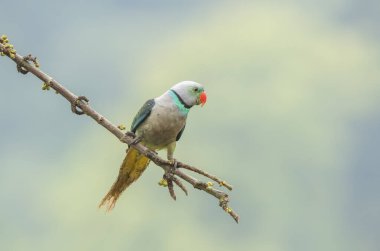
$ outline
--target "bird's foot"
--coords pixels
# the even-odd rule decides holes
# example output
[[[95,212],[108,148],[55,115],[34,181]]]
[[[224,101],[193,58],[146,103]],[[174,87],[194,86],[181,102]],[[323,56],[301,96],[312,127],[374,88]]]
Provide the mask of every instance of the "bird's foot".
[[[136,134],[130,131],[128,131],[124,134],[127,136],[129,136],[135,138],[136,136]]]
[[[165,172],[162,179],[158,182],[159,185],[164,187],[168,187],[169,192],[171,196],[174,200],[176,200],[176,196],[174,192],[174,188],[173,181],[175,179],[174,175],[175,169],[176,171],[177,161],[173,158],[172,158],[168,160],[170,165],[169,165],[167,170]]]
[[[176,160],[172,158],[173,159],[169,159],[170,166],[169,166],[168,170],[166,170],[164,175],[163,176],[163,177],[158,184],[161,186],[166,187],[168,187],[169,193],[171,197],[175,200],[176,200],[176,196],[174,190],[174,183],[178,185],[187,196],[188,193],[186,188],[183,184],[176,176],[175,178],[175,172],[177,168],[177,162]]]
[[[175,159],[169,159],[168,161],[170,165],[168,170],[166,170],[164,176],[163,174],[163,178],[158,182],[159,185],[164,187],[168,187],[169,184],[168,184],[174,175],[175,166],[177,165]]]
[[[135,133],[131,132],[127,131],[129,132],[124,133],[126,134],[124,135],[128,137],[129,136],[134,138],[132,142],[129,144],[127,145],[132,146],[138,144],[140,141],[141,143],[142,138],[137,136],[136,135]]]
[[[177,163],[179,163],[175,160],[177,159],[172,158],[167,161],[169,162],[171,171],[174,172],[177,168]]]
[[[130,145],[135,145],[139,143],[140,141],[141,143],[142,138],[140,137],[136,137],[132,142]]]
[[[174,176],[174,172],[173,174],[171,170],[167,170],[163,176],[162,182],[163,186],[168,187],[169,193],[171,197],[175,200],[176,200],[176,194],[175,196],[173,181],[175,177]]]

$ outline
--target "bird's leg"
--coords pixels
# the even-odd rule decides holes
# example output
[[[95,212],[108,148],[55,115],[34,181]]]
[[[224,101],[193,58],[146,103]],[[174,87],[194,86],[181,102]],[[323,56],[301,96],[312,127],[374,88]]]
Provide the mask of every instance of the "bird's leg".
[[[176,141],[175,141],[171,143],[167,146],[167,158],[170,163],[172,171],[171,169],[172,173],[177,167],[177,162],[174,158],[173,156],[176,146]]]
[[[159,183],[159,185],[166,186],[167,186],[170,194],[173,199],[176,200],[176,196],[174,191],[174,187],[173,180],[187,195],[187,192],[186,187],[185,189],[183,185],[174,175],[175,171],[177,167],[177,161],[173,158],[173,154],[176,146],[176,142],[173,142],[167,146],[167,157],[170,164],[168,169],[163,176],[163,178]]]

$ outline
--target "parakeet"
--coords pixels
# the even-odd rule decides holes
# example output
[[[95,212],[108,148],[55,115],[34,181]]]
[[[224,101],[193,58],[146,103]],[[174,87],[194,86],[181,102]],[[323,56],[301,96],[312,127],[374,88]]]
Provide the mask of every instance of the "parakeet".
[[[201,84],[191,81],[184,81],[175,85],[159,97],[146,101],[135,117],[131,126],[131,130],[141,141],[141,143],[152,150],[156,150],[167,149],[167,159],[174,162],[173,154],[176,146],[176,142],[180,139],[185,128],[187,116],[190,108],[196,105],[204,105],[207,99],[206,92]],[[111,210],[114,206],[121,193],[133,182],[139,178],[148,165],[150,160],[132,147],[129,147],[125,158],[121,165],[117,179],[101,202],[99,206],[107,205],[107,209]]]

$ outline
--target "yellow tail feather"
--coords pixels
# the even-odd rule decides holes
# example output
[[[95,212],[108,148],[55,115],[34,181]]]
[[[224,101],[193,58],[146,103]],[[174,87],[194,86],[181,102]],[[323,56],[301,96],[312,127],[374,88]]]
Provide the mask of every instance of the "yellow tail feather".
[[[113,209],[117,200],[122,192],[132,183],[139,178],[148,165],[150,161],[150,159],[146,157],[133,148],[129,148],[126,156],[120,168],[118,177],[105,197],[104,197],[99,205],[99,207],[106,205],[108,211]]]

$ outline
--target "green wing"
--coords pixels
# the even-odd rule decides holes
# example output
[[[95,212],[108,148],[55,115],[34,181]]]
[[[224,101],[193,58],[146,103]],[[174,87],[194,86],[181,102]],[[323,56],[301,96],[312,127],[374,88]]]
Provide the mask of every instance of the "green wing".
[[[154,107],[155,103],[154,99],[149,99],[151,100],[146,101],[135,117],[132,123],[131,127],[131,131],[134,133],[135,133],[138,127],[147,119],[151,112],[153,107]]]

